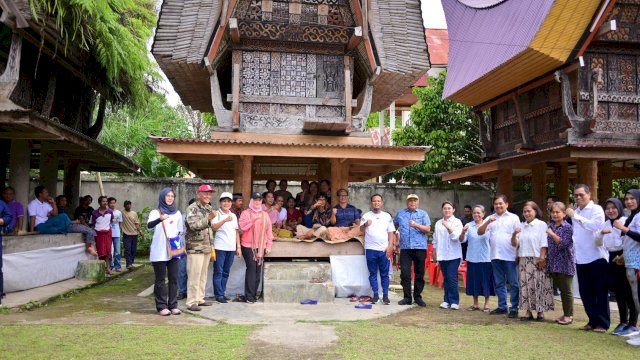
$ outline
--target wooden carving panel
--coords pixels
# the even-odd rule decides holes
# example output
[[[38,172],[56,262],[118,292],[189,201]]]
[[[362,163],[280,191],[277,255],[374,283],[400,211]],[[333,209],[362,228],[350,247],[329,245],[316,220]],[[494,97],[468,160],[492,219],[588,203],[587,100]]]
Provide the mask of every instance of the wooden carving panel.
[[[267,52],[242,52],[242,59],[241,84],[241,93],[247,95],[253,95],[270,96],[270,81],[271,59],[271,54]]]
[[[354,21],[348,0],[296,0],[292,1],[282,0],[275,0],[271,1],[270,6],[263,6],[263,0],[239,0],[232,16],[240,20],[261,21],[266,21],[283,24],[323,25],[342,26],[354,26]]]
[[[334,56],[318,56],[319,61],[317,63],[318,84],[317,95],[319,97],[339,98],[343,97],[344,87],[344,63],[342,57]]]
[[[636,0],[619,0],[614,6],[608,17],[607,21],[616,20],[618,29],[601,35],[598,39],[600,40],[618,42],[640,42],[640,2]]]

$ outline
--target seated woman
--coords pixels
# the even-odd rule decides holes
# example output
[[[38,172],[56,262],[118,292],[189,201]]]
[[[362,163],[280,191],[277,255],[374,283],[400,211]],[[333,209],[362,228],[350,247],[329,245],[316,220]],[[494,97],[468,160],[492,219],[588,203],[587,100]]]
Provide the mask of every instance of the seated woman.
[[[337,193],[339,204],[332,208],[331,219],[331,227],[327,229],[327,240],[333,242],[340,241],[344,241],[363,235],[360,228],[360,223],[361,211],[352,205],[348,204],[348,191],[345,189],[339,189]]]
[[[275,198],[273,193],[269,191],[265,193],[262,206],[262,210],[266,212],[270,220],[272,225],[276,225],[278,223],[279,215],[279,210],[275,210]]]
[[[295,232],[297,225],[302,223],[302,215],[300,211],[296,207],[296,200],[292,197],[287,198],[287,206],[286,213],[287,211],[287,216],[285,224],[285,229]]]
[[[332,210],[327,204],[327,196],[323,193],[319,193],[316,197],[316,202],[311,208],[305,211],[305,215],[312,215],[312,227],[309,228],[299,224],[296,228],[297,237],[304,240],[309,239],[322,238],[325,234],[327,230],[327,226],[330,226]]]
[[[302,224],[306,227],[310,228],[313,224],[313,213],[311,212],[307,213],[315,203],[317,195],[319,191],[319,185],[316,181],[309,183],[309,191],[307,192],[303,201],[304,205],[300,209],[303,214]]]

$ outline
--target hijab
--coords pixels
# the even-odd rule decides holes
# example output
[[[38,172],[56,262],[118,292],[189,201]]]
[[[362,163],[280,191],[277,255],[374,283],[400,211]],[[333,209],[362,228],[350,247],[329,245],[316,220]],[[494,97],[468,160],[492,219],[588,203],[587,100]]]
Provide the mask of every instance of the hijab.
[[[166,187],[168,188],[165,188],[160,191],[159,200],[159,209],[162,214],[171,215],[175,214],[178,211],[173,204],[175,204],[175,200],[174,198],[174,202],[171,206],[166,203],[166,198],[167,194],[171,192],[173,193],[173,189]]]
[[[636,189],[629,189],[626,194],[630,194],[635,198],[638,205],[638,208],[637,208],[631,212],[631,213],[625,222],[624,226],[627,227],[630,225],[633,219],[640,211],[640,190]]]
[[[615,219],[611,219],[607,218],[611,223],[612,225],[615,220],[616,220],[622,217],[624,207],[622,202],[617,198],[609,198],[605,203],[605,208],[608,203],[613,203],[616,208],[618,212],[618,214],[616,218]]]
[[[253,210],[254,212],[258,213],[263,211],[263,204],[259,204],[257,208],[255,207],[254,206],[254,199],[251,199],[249,206],[249,208]]]

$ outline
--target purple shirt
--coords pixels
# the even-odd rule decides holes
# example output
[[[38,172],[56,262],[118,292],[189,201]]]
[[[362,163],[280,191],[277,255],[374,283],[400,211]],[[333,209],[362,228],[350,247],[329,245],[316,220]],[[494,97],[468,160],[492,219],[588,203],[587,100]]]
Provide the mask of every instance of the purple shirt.
[[[573,242],[573,230],[572,225],[565,221],[563,221],[560,226],[557,227],[552,223],[547,226],[554,231],[554,233],[560,237],[560,241],[558,244],[548,235],[547,269],[549,273],[559,273],[569,275],[575,275],[576,270],[575,265],[575,250]]]
[[[12,220],[8,226],[6,226],[5,231],[8,233],[12,233],[14,230],[16,224],[19,217],[24,217],[24,207],[20,203],[15,200],[10,201],[12,202],[6,203],[10,212],[12,216]]]

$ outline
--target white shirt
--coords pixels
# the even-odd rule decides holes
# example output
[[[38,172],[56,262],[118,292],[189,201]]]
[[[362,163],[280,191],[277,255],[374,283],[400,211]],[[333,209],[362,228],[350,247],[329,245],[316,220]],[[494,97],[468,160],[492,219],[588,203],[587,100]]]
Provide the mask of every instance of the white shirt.
[[[279,222],[280,222],[284,224],[286,222],[287,218],[287,210],[286,208],[282,208],[280,211],[279,216]]]
[[[608,253],[604,246],[596,246],[596,237],[605,218],[603,208],[590,201],[583,210],[579,208],[575,210],[575,214],[572,219],[573,231],[573,239],[575,248],[576,260],[576,264],[587,264],[600,259],[604,259],[608,261]]]
[[[123,220],[122,214],[121,211],[116,209],[117,210],[112,210],[113,212],[113,216],[116,220],[116,222],[111,223],[112,237],[113,238],[118,238],[121,236],[120,225],[120,224]]]
[[[233,212],[224,213],[222,209],[219,209],[217,215],[211,222],[212,225],[223,220],[228,216],[231,216],[232,220],[224,223],[215,233],[214,246],[215,250],[228,251],[236,251],[236,239],[238,227],[238,220],[236,216]]]
[[[363,225],[370,219],[372,220],[372,224],[365,227],[365,236],[364,245],[365,249],[380,251],[386,251],[389,245],[388,238],[388,233],[394,232],[395,228],[392,217],[389,213],[382,211],[376,214],[372,210],[362,215],[361,222]]]
[[[548,225],[539,219],[535,219],[529,223],[523,221],[520,226],[522,230],[517,236],[518,246],[517,251],[519,257],[540,257],[541,248],[548,248],[547,235],[546,231]]]
[[[511,237],[516,228],[520,226],[520,219],[514,214],[506,211],[501,215],[494,214],[497,220],[488,225],[487,231],[490,231],[490,254],[491,260],[516,261],[516,247],[511,246]]]
[[[437,261],[442,261],[458,259],[462,258],[462,250],[459,238],[462,232],[463,226],[460,219],[453,216],[445,221],[453,230],[450,234],[443,224],[445,220],[443,219],[438,220],[435,225],[435,229],[433,235],[433,246],[436,252]]]
[[[47,221],[48,219],[48,215],[53,209],[51,205],[47,202],[42,202],[36,198],[29,203],[27,208],[29,217],[36,216],[34,227],[38,225]]]
[[[611,223],[607,218],[602,225],[599,232],[597,232],[596,237],[597,239],[601,239],[606,250],[610,252],[620,251],[623,250],[623,245],[624,237],[619,229],[614,228]],[[623,216],[619,220],[623,225],[627,218]],[[607,228],[612,230],[607,234],[603,234],[602,231]]]
[[[167,251],[167,237],[171,238],[175,237],[184,232],[184,223],[180,211],[178,211],[174,214],[164,220],[164,231],[163,229],[162,222],[155,226],[154,233],[150,249],[150,262],[167,261],[171,260]],[[160,218],[160,215],[157,209],[153,209],[149,215],[148,222],[151,222]],[[166,237],[165,234],[165,229],[166,231]]]

